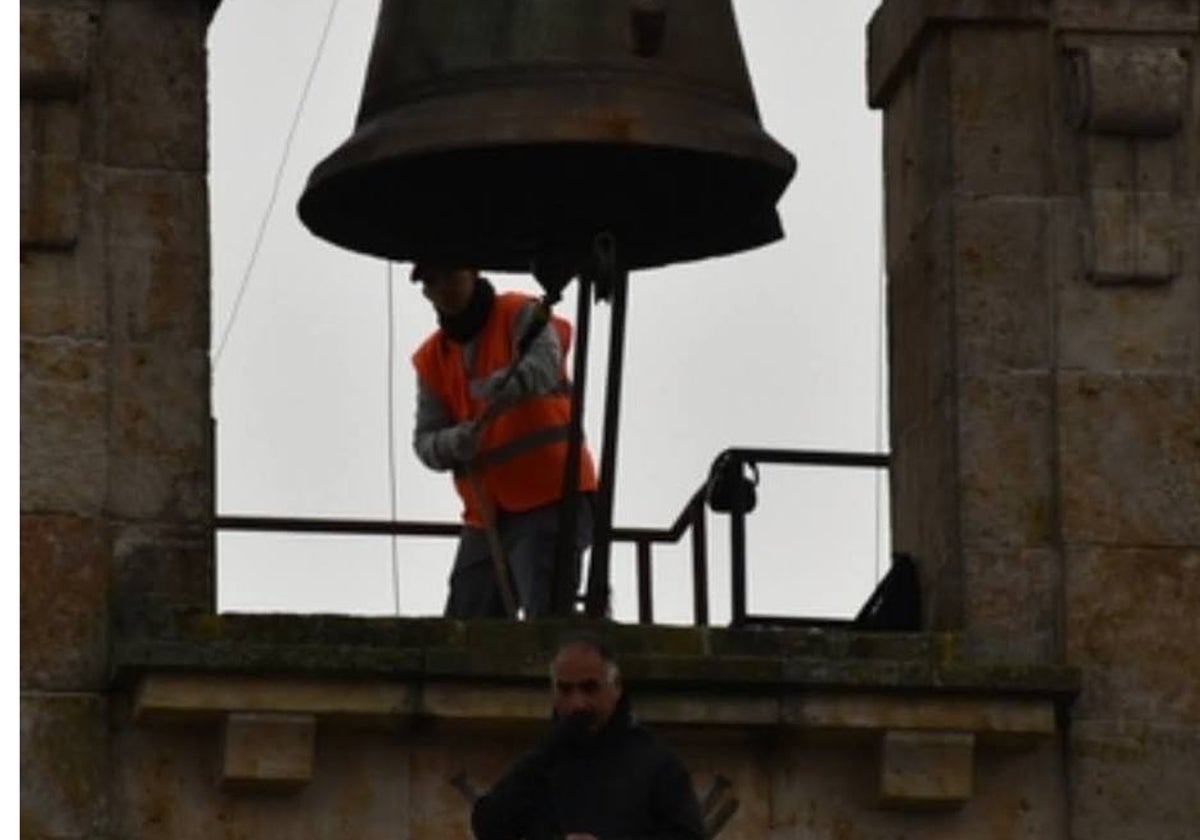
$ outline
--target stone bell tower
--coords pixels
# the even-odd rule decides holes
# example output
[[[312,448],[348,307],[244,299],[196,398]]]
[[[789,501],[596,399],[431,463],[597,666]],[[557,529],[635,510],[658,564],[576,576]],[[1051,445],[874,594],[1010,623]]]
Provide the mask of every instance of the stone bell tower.
[[[1175,770],[1200,765],[1200,539],[1200,6],[1196,0],[1021,0],[986,2],[891,0],[882,4],[870,27],[870,101],[884,112],[895,545],[922,558],[930,625],[960,633],[968,655],[977,662],[1058,662],[1080,669],[1083,685],[1065,734],[1072,837],[1186,837],[1200,824],[1192,783]]]
[[[1200,821],[1200,617],[1200,0],[884,0],[869,25],[868,101],[884,112],[895,546],[919,558],[928,621],[923,633],[885,634],[833,629],[600,626],[616,647],[641,715],[681,752],[720,840],[894,840],[897,836],[986,840],[1193,840]],[[210,442],[205,38],[212,0],[21,0],[21,836],[39,840],[207,840],[228,837],[465,839],[468,803],[545,724],[545,660],[560,624],[215,614],[212,590],[213,464]]]

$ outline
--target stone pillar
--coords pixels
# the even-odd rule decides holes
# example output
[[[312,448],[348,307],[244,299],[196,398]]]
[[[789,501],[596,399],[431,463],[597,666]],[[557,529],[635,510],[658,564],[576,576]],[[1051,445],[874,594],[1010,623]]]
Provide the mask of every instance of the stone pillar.
[[[1188,837],[1200,818],[1191,775],[1171,770],[1200,762],[1200,617],[1200,242],[1200,2],[1192,0],[887,0],[870,23],[870,104],[884,110],[895,546],[921,557],[931,626],[962,631],[967,656],[1004,663],[1055,661],[1082,669],[1083,690],[1072,712],[1070,752],[1071,836],[1081,838]]]
[[[213,4],[199,0],[21,0],[21,633],[22,833],[44,838],[112,836],[113,807],[110,793],[108,654],[113,623],[161,605],[212,606],[212,473],[207,346],[209,310],[205,35]]]
[[[884,131],[890,328],[894,545],[921,558],[929,622],[933,628],[978,630],[969,639],[987,646],[989,656],[1045,661],[1055,655],[1054,610],[1062,576],[1054,477],[1054,318],[1048,219],[1055,182],[1052,135],[1053,47],[1045,2],[946,3],[899,0],[883,5],[870,26],[870,93],[872,106],[885,109]]]

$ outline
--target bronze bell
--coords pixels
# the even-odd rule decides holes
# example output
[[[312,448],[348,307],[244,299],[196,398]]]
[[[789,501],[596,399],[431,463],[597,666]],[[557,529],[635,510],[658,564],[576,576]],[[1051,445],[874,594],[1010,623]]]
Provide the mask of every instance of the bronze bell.
[[[762,130],[730,0],[382,0],[354,135],[314,169],[299,204],[300,217],[314,233],[343,247],[396,260],[432,259],[496,270],[528,270],[533,258],[609,232],[620,244],[621,262],[629,270],[741,251],[771,242],[782,235],[775,204],[795,170],[794,158]]]

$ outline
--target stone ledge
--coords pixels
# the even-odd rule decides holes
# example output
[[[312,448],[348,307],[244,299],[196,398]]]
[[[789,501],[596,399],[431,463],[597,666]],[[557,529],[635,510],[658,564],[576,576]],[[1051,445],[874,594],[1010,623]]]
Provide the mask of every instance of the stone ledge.
[[[285,677],[168,673],[148,676],[139,683],[134,700],[135,717],[139,722],[165,725],[211,721],[232,713],[253,713],[319,716],[324,720],[351,720],[355,722],[386,726],[413,715],[417,708],[415,688],[406,683],[338,680],[309,680]]]
[[[852,688],[873,691],[919,691],[1052,696],[1065,702],[1079,690],[1079,676],[1073,669],[1037,665],[981,666],[961,657],[958,637],[951,634],[879,634],[842,629],[762,628],[752,630],[624,625],[601,622],[548,621],[533,623],[279,615],[210,615],[184,611],[145,617],[141,625],[123,627],[114,647],[113,678],[130,684],[142,675],[174,671],[222,674],[267,674],[301,678],[413,680],[420,682],[467,682],[474,685],[543,685],[547,664],[560,636],[584,628],[606,639],[618,657],[628,681],[639,686],[684,690],[725,691]]]
[[[879,745],[879,801],[884,808],[957,808],[971,797],[973,756],[978,748],[1023,749],[1058,735],[1058,716],[1079,690],[1075,670],[1042,666],[982,667],[963,660],[957,638],[946,634],[866,634],[847,629],[759,628],[751,630],[647,627],[597,623],[360,619],[336,616],[219,616],[171,610],[126,628],[114,648],[114,680],[133,691],[133,717],[141,726],[208,726],[224,744],[221,786],[230,791],[293,793],[314,777],[316,731],[322,726],[382,731],[419,738],[432,727],[466,732],[536,730],[550,714],[546,662],[563,633],[585,627],[612,644],[641,718],[654,726],[717,735],[795,735],[807,740]]]
[[[243,713],[311,716],[318,722],[395,730],[413,726],[419,721],[510,723],[545,721],[548,714],[548,686],[544,681],[518,686],[430,680],[322,680],[291,677],[252,677],[234,674],[146,673],[135,686],[134,719],[146,725],[185,725],[223,720],[229,715]],[[652,724],[697,727],[780,727],[816,735],[877,736],[887,731],[940,732],[970,732],[994,744],[1020,747],[1056,733],[1056,695],[1013,697],[982,692],[946,697],[935,692],[882,692],[763,688],[732,693],[721,689],[679,691],[661,686],[633,685],[639,717]]]
[[[985,22],[990,24],[1005,23],[1044,23],[1050,20],[1050,0],[884,0],[868,24],[868,103],[873,108],[885,108],[900,77],[912,59],[917,47],[929,29],[936,24]]]
[[[210,725],[222,740],[221,787],[230,792],[287,793],[297,791],[313,778],[317,727],[340,726],[418,736],[432,724],[468,731],[532,729],[544,725],[550,711],[545,677],[521,685],[435,678],[402,680],[340,680],[203,673],[145,673],[136,686],[133,718],[144,726]],[[902,810],[959,808],[972,797],[974,756],[978,747],[1030,749],[1039,741],[1056,737],[1059,698],[1051,692],[1017,697],[986,692],[947,696],[931,686],[924,691],[820,690],[801,687],[745,686],[741,692],[719,684],[706,689],[632,684],[639,718],[656,727],[731,733],[789,732],[809,740],[878,744],[880,806]]]

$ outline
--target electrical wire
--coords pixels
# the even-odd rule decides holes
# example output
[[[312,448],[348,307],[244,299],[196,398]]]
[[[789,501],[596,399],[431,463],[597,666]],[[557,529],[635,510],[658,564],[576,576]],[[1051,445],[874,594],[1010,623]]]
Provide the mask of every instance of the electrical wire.
[[[394,347],[395,339],[393,289],[393,267],[390,259],[386,263],[387,351],[387,381],[386,392],[387,414],[387,442],[390,514],[391,522],[395,522],[397,518],[397,492],[396,477],[394,399]],[[393,533],[390,537],[391,569],[394,613],[399,617],[400,611],[398,541],[398,535]]]
[[[886,248],[886,202],[881,199],[877,255],[877,302],[876,349],[875,356],[876,366],[875,391],[875,453],[881,452],[883,447],[883,369],[885,320]],[[878,585],[881,575],[881,547],[882,535],[881,484],[885,471],[876,470],[874,491],[875,499],[875,581]]]
[[[289,159],[297,128],[306,106],[316,72],[322,58],[335,15],[341,0],[331,0],[321,36],[284,144],[284,150],[277,168],[268,202],[260,222],[254,244],[240,283],[230,315],[212,359],[212,368],[216,370],[235,324],[264,240],[269,221],[277,201],[287,163]]]

